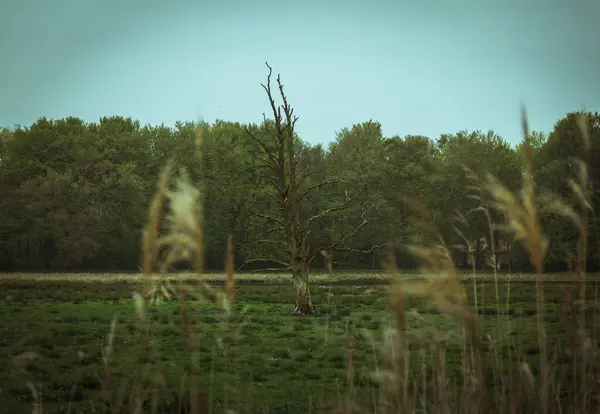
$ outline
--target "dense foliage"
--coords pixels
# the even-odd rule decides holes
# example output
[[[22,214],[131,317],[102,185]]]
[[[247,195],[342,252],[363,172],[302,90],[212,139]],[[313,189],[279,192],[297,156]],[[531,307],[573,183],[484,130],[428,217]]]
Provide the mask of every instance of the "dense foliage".
[[[269,239],[269,224],[255,212],[277,217],[277,206],[268,190],[268,175],[260,167],[260,139],[268,140],[268,127],[221,121],[204,125],[202,160],[195,151],[195,123],[179,123],[174,126],[143,126],[131,119],[114,115],[91,124],[76,118],[53,120],[42,118],[28,127],[0,128],[0,269],[13,271],[138,269],[141,231],[160,170],[170,158],[188,169],[196,182],[202,181],[205,203],[206,266],[211,269],[223,268],[227,235],[234,234],[237,266],[255,258],[271,258],[276,245],[256,241]],[[469,187],[476,184],[473,174],[481,176],[488,170],[515,191],[521,187],[521,146],[513,147],[495,133],[461,131],[434,139],[422,136],[384,137],[379,122],[369,121],[341,130],[327,148],[297,139],[298,166],[316,172],[311,177],[313,190],[302,200],[308,213],[316,214],[360,192],[343,216],[335,215],[311,229],[309,246],[327,245],[333,233],[359,227],[362,220],[369,221],[351,239],[345,252],[335,253],[334,260],[345,267],[364,268],[378,267],[386,250],[378,249],[365,253],[371,246],[389,243],[395,247],[400,267],[410,268],[414,265],[403,246],[419,242],[420,230],[416,229],[405,197],[421,200],[428,208],[450,246],[465,244],[456,228],[474,245],[477,267],[485,266],[485,247],[491,239],[488,220],[478,207],[479,200],[465,196]],[[568,181],[578,173],[573,157],[589,160],[595,211],[600,205],[600,114],[590,112],[591,150],[585,151],[576,113],[570,113],[556,123],[551,134],[532,133],[538,191],[551,191],[569,200],[574,196]],[[547,258],[550,271],[566,269],[578,232],[562,217],[547,215],[543,224],[551,242]],[[589,222],[588,265],[594,271],[599,264],[598,219],[592,215]],[[512,267],[526,268],[529,263],[519,244],[509,240]],[[324,258],[319,255],[312,266],[323,266]],[[490,219],[500,226],[504,218],[498,215]],[[505,241],[501,235],[495,238],[496,245]],[[273,263],[256,263],[256,266],[271,267]],[[249,130],[257,139],[248,139]]]

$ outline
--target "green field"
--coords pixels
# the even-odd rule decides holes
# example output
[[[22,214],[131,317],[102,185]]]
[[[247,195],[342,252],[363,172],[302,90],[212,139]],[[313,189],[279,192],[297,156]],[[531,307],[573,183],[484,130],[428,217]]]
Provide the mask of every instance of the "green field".
[[[315,317],[290,316],[294,295],[288,276],[243,275],[237,280],[236,317],[227,320],[215,300],[190,301],[194,343],[188,347],[183,339],[180,304],[177,300],[167,300],[150,308],[150,337],[144,337],[132,295],[136,288],[137,275],[0,275],[0,411],[8,413],[31,412],[33,400],[30,384],[34,385],[44,412],[132,412],[137,395],[147,404],[140,412],[152,412],[153,400],[157,412],[177,412],[181,385],[197,374],[201,412],[210,412],[281,413],[327,412],[351,399],[364,412],[377,412],[381,407],[380,388],[374,375],[379,368],[386,369],[385,335],[393,325],[387,276],[376,274],[340,273],[329,286],[326,275],[314,275],[312,293],[320,314]],[[531,277],[524,275],[493,285],[491,276],[477,279],[477,314],[488,365],[511,371],[527,363],[534,376],[538,376],[540,351],[536,322],[536,290]],[[422,404],[435,403],[436,396],[426,394],[439,350],[444,348],[445,372],[451,389],[460,379],[463,338],[458,321],[449,316],[439,314],[420,300],[407,297],[405,305],[411,387],[418,389]],[[553,384],[561,384],[565,398],[573,387],[568,355],[569,319],[576,310],[564,307],[569,284],[565,275],[552,277],[544,285],[547,346],[554,363]],[[587,286],[588,303],[583,310],[591,326],[597,326],[597,278]],[[111,322],[117,317],[111,361],[105,366],[102,351],[108,344]],[[474,306],[472,280],[464,285]],[[493,374],[486,375],[490,389],[496,387]],[[216,283],[224,276],[211,274],[208,278]],[[187,285],[193,285],[193,278],[187,277]]]

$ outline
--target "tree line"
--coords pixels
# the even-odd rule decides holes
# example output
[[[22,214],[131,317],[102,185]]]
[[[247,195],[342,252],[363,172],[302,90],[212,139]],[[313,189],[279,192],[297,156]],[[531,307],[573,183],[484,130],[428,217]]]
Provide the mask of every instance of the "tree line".
[[[415,263],[405,246],[419,243],[424,237],[407,200],[422,202],[461,266],[483,268],[495,263],[503,268],[528,271],[528,258],[520,242],[501,232],[504,216],[483,213],[476,194],[478,179],[489,171],[514,192],[521,188],[523,145],[513,146],[492,131],[461,131],[436,137],[415,135],[385,137],[379,122],[371,120],[340,130],[329,145],[309,144],[293,131],[297,119],[286,99],[281,106],[276,105],[270,76],[266,89],[274,115],[252,125],[228,121],[204,122],[177,122],[173,127],[141,125],[138,121],[120,116],[103,117],[97,122],[87,122],[75,117],[51,120],[42,117],[31,125],[0,129],[0,268],[5,271],[136,271],[139,266],[141,233],[161,169],[171,159],[176,167],[185,167],[193,181],[201,184],[204,201],[206,269],[223,269],[227,236],[234,235],[236,267],[249,269],[289,267],[291,246],[314,267],[325,267],[330,253],[337,267],[365,269],[380,268],[382,261],[393,249],[399,268],[413,268]],[[579,174],[582,160],[591,182],[591,198],[587,265],[593,271],[600,265],[597,209],[600,203],[600,114],[586,113],[591,146],[585,146],[578,112],[572,112],[557,120],[551,133],[530,132],[528,139],[533,155],[537,191],[558,194],[567,204],[578,205],[570,182]],[[547,262],[548,270],[567,271],[578,239],[577,229],[563,217],[548,211],[541,220],[549,241]],[[196,130],[202,128],[202,153],[195,152]],[[496,262],[489,260],[492,241],[497,253]],[[546,211],[541,196],[539,210]]]

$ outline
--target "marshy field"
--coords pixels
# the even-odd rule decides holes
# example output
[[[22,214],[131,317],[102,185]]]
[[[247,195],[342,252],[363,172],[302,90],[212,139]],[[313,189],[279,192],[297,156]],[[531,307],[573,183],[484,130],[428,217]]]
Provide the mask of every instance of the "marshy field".
[[[327,148],[300,140],[293,129],[297,119],[278,75],[271,90],[272,70],[269,64],[265,91],[273,114],[259,125],[217,121],[141,127],[139,122],[116,115],[91,124],[77,118],[39,120],[30,127],[1,130],[0,201],[0,269],[13,272],[0,275],[0,411],[8,413],[302,413],[571,414],[600,412],[600,369],[598,277],[600,242],[598,212],[600,117],[597,113],[570,112],[558,121],[550,135],[529,130],[526,112],[522,107],[523,143],[513,146],[492,131],[459,132],[434,139],[424,136],[384,137],[380,123],[370,120],[342,130]],[[135,271],[141,273],[75,273],[76,269]],[[205,274],[204,269],[222,269],[222,273]],[[177,273],[182,267],[198,273]],[[275,89],[282,104],[275,104]]]
[[[306,2],[242,5],[208,2],[122,4],[112,10],[110,2],[47,2],[26,8],[5,0],[0,17],[1,56],[0,143],[0,414],[600,414],[600,83],[597,75],[600,1],[576,8],[572,4],[491,8],[493,3],[434,5],[345,2],[343,7],[312,7]]]
[[[419,274],[396,275],[355,272],[311,275],[313,299],[319,313],[312,317],[290,315],[295,295],[287,274],[243,274],[236,277],[235,300],[229,312],[216,292],[224,290],[225,275],[202,275],[205,286],[192,274],[171,275],[155,281],[158,290],[176,284],[188,297],[165,297],[143,310],[135,296],[141,276],[113,274],[5,274],[0,276],[0,402],[1,413],[33,412],[183,412],[190,409],[189,382],[195,381],[197,412],[291,413],[324,412],[378,412],[391,404],[385,391],[402,383],[410,412],[425,412],[441,404],[458,408],[470,403],[463,399],[472,383],[464,374],[464,363],[471,360],[473,348],[465,338],[464,323],[455,315],[443,313],[426,301],[406,295],[403,305],[404,380],[394,379],[398,362],[393,354],[398,317],[391,292],[415,282]],[[598,377],[596,332],[577,330],[576,321],[585,318],[589,327],[598,326],[598,277],[589,274],[585,288],[587,301],[566,306],[576,286],[568,274],[549,275],[539,282],[543,294],[543,328],[546,337],[541,347],[538,292],[533,274],[465,276],[463,285],[479,331],[486,389],[493,393],[493,404],[511,403],[519,410],[539,406],[536,384],[542,371],[548,378],[553,397],[570,401],[578,390],[581,366],[590,379]],[[586,395],[588,403],[597,404],[597,395]],[[550,401],[553,413],[560,401]]]

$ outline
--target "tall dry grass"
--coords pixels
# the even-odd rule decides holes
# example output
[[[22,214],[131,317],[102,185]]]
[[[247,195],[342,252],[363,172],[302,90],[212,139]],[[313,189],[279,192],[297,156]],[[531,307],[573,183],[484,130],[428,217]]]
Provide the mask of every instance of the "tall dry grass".
[[[203,392],[198,387],[198,375],[213,376],[214,372],[201,372],[198,364],[200,325],[193,322],[187,298],[194,300],[216,300],[223,311],[222,323],[229,323],[234,319],[235,283],[233,264],[233,238],[228,239],[226,263],[226,281],[224,290],[216,289],[203,281],[204,261],[204,219],[201,186],[192,182],[184,168],[174,177],[171,164],[167,164],[158,181],[157,189],[148,211],[148,220],[142,236],[142,278],[135,299],[141,335],[137,369],[134,384],[121,384],[116,395],[110,392],[115,389],[110,373],[110,366],[117,320],[113,321],[104,351],[105,378],[104,383],[104,403],[110,412],[155,413],[165,408],[160,406],[159,395],[166,382],[160,369],[151,373],[149,361],[151,325],[147,312],[151,306],[165,300],[175,300],[179,301],[181,333],[190,359],[189,370],[182,370],[179,385],[179,396],[172,408],[174,412],[203,413],[212,411],[212,394]],[[200,284],[179,283],[168,277],[167,273],[172,265],[183,260],[193,262]],[[200,156],[203,130],[198,128],[196,144]]]
[[[528,142],[529,132],[526,114],[523,109],[522,120],[524,148],[522,188],[516,195],[489,173],[482,180],[467,169],[467,176],[473,180],[474,197],[481,202],[478,208],[488,220],[493,259],[495,260],[493,223],[489,212],[493,210],[505,216],[504,228],[525,246],[536,274],[536,312],[537,340],[539,348],[539,372],[534,373],[523,356],[509,350],[508,358],[503,358],[495,345],[507,329],[498,329],[495,333],[482,331],[478,325],[477,278],[473,278],[474,310],[468,306],[465,291],[447,248],[441,237],[433,238],[429,245],[410,248],[423,264],[424,278],[420,283],[405,284],[399,278],[392,290],[393,311],[396,319],[395,342],[390,342],[386,351],[390,356],[391,372],[379,376],[386,412],[477,413],[577,413],[600,412],[600,374],[596,317],[586,321],[587,288],[586,263],[589,216],[592,209],[590,181],[588,175],[589,161],[580,160],[577,164],[579,170],[576,178],[568,181],[579,204],[573,207],[555,195],[537,192],[532,169],[532,152]],[[574,257],[572,275],[574,285],[565,287],[565,336],[570,339],[569,349],[548,349],[548,343],[543,276],[548,240],[541,227],[540,204],[570,220],[579,231],[579,241]],[[421,296],[441,312],[458,319],[464,335],[460,384],[447,374],[446,349],[441,343],[431,346],[427,356],[431,372],[407,369],[405,361],[412,357],[405,339],[405,311],[402,297],[407,294]],[[506,304],[500,303],[498,278],[495,270],[494,284],[497,314],[502,315],[501,309],[510,307],[510,284],[507,284]],[[430,234],[433,226],[425,206],[412,204]],[[590,141],[587,121],[582,114],[580,122],[585,148],[589,153]],[[473,248],[462,232],[456,228],[471,253]],[[491,356],[483,357],[483,341],[488,346]],[[509,325],[508,315],[503,322],[500,318],[498,328]],[[458,215],[458,222],[468,226],[464,216]],[[389,270],[398,273],[392,262]],[[592,306],[598,306],[596,294]],[[414,384],[409,392],[406,384]]]

